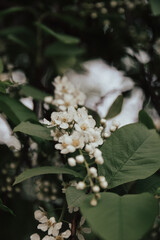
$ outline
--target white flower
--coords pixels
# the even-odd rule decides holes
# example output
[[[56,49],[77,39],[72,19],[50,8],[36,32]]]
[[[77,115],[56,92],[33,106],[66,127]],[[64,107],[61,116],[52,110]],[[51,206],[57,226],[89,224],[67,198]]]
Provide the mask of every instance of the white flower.
[[[47,235],[41,240],[54,240],[55,238],[56,237],[48,236]]]
[[[21,97],[20,102],[28,108],[32,110],[33,110],[34,106],[33,102],[33,98],[32,97],[28,97],[26,98],[22,98]]]
[[[72,94],[75,90],[75,89],[74,85],[70,82],[66,76],[63,76],[62,79],[59,75],[58,77],[56,77],[53,83],[53,84],[55,87],[55,94],[57,95],[61,95],[59,96],[66,94]]]
[[[37,228],[45,232],[46,231],[48,231],[48,235],[50,235],[57,236],[62,226],[62,222],[56,223],[56,221],[54,217],[51,217],[49,220],[46,215],[45,217],[44,215],[44,217],[39,220],[40,223],[42,223],[38,225]]]
[[[84,233],[88,234],[91,233],[91,229],[90,228],[82,227],[85,222],[85,218],[83,217],[82,216],[79,224],[79,225],[77,229],[76,234],[79,240],[85,240],[83,234]]]
[[[150,57],[147,52],[143,51],[144,50],[139,50],[139,52],[134,54],[138,61],[143,64],[147,64],[150,60]]]
[[[98,147],[98,146],[103,144],[103,138],[101,136],[101,129],[97,128],[90,128],[88,131],[89,137],[88,142],[90,142],[93,147]]]
[[[57,128],[53,129],[55,130],[51,130],[51,136],[53,137],[54,141],[59,141],[59,138],[66,133],[64,132],[66,131],[60,130]]]
[[[20,70],[15,70],[17,71],[13,71],[12,74],[12,78],[15,83],[21,84],[25,84],[27,81],[27,79],[24,73],[25,72],[23,72]]]
[[[8,123],[2,115],[0,113],[0,144],[5,144],[9,147],[14,147],[14,149],[18,151],[19,150],[21,149],[21,145],[19,141],[16,137],[12,135],[12,131]]]
[[[89,167],[89,171],[92,177],[95,177],[93,178],[97,177],[97,169],[95,167],[91,167],[90,169]]]
[[[40,240],[40,236],[36,233],[34,235],[33,233],[30,237],[31,240]]]

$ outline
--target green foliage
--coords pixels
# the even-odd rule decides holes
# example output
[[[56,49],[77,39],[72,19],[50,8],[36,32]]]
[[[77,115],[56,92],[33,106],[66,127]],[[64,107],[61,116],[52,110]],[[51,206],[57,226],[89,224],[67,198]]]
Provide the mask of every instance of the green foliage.
[[[42,100],[42,102],[47,95],[48,97],[48,94],[30,85],[24,85],[21,87],[20,94],[21,94],[28,97],[30,96],[34,99],[38,100]]]
[[[153,15],[157,16],[160,15],[160,1],[158,0],[150,0],[149,3],[150,1],[151,8]]]
[[[2,93],[6,93],[7,88],[13,84],[12,82],[8,80],[8,81],[1,82],[0,80],[0,92]]]
[[[153,175],[145,179],[136,181],[135,185],[133,189],[136,193],[151,192],[149,193],[156,194],[157,190],[160,186],[160,176],[156,174]]]
[[[68,168],[62,167],[44,166],[46,167],[40,167],[29,169],[21,173],[16,179],[14,183],[14,185],[15,185],[29,178],[45,174],[64,174],[73,175],[73,176],[81,178],[81,175],[78,173]]]
[[[48,57],[59,56],[75,56],[84,54],[85,50],[83,47],[80,47],[74,44],[71,45],[65,44],[61,42],[56,42],[52,44],[47,47],[45,51],[45,55]]]
[[[78,190],[74,187],[68,187],[66,190],[66,199],[69,207],[80,207],[81,204],[86,197],[87,196],[82,190]]]
[[[2,59],[0,57],[0,73],[2,73],[4,68]]]
[[[34,112],[33,112],[17,100],[8,96],[4,94],[1,94],[0,97],[0,110],[4,113],[5,113],[8,118],[16,125],[20,123],[22,121],[26,121],[31,119],[33,120],[37,120],[37,118]]]
[[[109,183],[109,188],[115,187],[125,183],[139,179],[143,179],[150,176],[157,171],[160,167],[160,163],[159,159],[160,153],[160,138],[158,134],[157,134],[155,130],[149,130],[141,124],[133,124],[127,125],[121,128],[114,133],[110,138],[106,140],[101,149],[103,154],[104,159],[104,163],[103,167],[100,167],[100,174],[104,174]]]
[[[151,118],[147,113],[145,110],[141,110],[139,113],[139,122],[143,123],[147,128],[148,126],[148,129],[155,129],[155,126],[152,119]]]
[[[14,128],[14,132],[20,132],[26,134],[30,136],[38,137],[44,140],[50,140],[54,139],[52,138],[50,133],[50,129],[47,128],[39,124],[32,123],[27,121],[28,122],[22,122],[17,126]]]
[[[119,196],[113,193],[102,193],[100,201],[96,207],[92,207],[89,202],[92,197],[89,197],[83,201],[80,208],[82,213],[86,218],[93,231],[103,239],[106,240],[110,239],[115,240],[138,240],[142,238],[151,228],[153,224],[158,213],[158,202],[153,196],[148,193],[141,194],[137,195],[131,195]]]
[[[80,40],[78,38],[74,37],[59,33],[57,33],[48,27],[41,23],[37,22],[38,23],[35,23],[37,27],[41,29],[45,32],[52,36],[58,40],[66,44],[76,44],[80,42]]]
[[[14,7],[8,8],[4,10],[0,11],[0,17],[3,17],[12,13],[14,13],[22,11],[26,11],[26,8],[25,7],[21,7],[17,6],[18,7]]]
[[[15,216],[15,215],[11,209],[4,205],[1,199],[0,200],[0,210],[2,210],[11,214]]]
[[[119,95],[113,103],[108,112],[106,116],[106,119],[110,119],[118,115],[121,111],[123,103],[123,96],[121,95]]]

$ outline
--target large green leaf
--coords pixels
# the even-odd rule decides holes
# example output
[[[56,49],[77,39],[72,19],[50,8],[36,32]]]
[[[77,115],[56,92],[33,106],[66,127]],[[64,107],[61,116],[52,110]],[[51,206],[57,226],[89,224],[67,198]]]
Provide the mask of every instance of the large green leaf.
[[[2,210],[9,213],[13,215],[15,215],[12,210],[3,204],[1,198],[0,201],[0,210]]]
[[[81,205],[81,210],[83,215],[87,220],[93,231],[103,239],[106,240],[140,240],[151,228],[158,213],[158,202],[151,194],[147,193],[140,194],[136,195],[131,195],[119,196],[113,193],[101,193],[101,199],[96,207],[92,207],[89,202],[90,198],[86,199]]]
[[[123,96],[121,95],[119,95],[113,103],[108,112],[106,116],[106,119],[110,119],[118,115],[121,111],[123,103]]]
[[[65,44],[61,42],[56,42],[52,44],[47,47],[45,51],[45,55],[49,57],[58,56],[75,56],[83,54],[85,51],[85,49],[74,44],[75,45],[71,45]]]
[[[57,33],[48,27],[43,24],[42,24],[38,22],[36,24],[37,28],[38,27],[44,31],[45,32],[49,34],[58,40],[64,43],[69,44],[75,44],[80,42],[80,40],[78,38],[71,36],[65,34]]]
[[[62,167],[46,166],[44,167],[39,167],[30,169],[23,172],[17,177],[14,183],[14,185],[15,185],[29,178],[34,177],[39,175],[50,174],[64,174],[73,175],[73,176],[81,178],[81,175],[78,173],[68,168]]]
[[[17,126],[15,127],[13,131],[16,132],[21,132],[30,136],[38,137],[44,140],[50,140],[54,139],[52,138],[50,133],[50,129],[47,128],[39,124],[32,123],[27,121],[28,122],[22,122]]]
[[[45,97],[49,95],[50,94],[48,94],[44,92],[29,85],[25,85],[21,87],[20,93],[25,96],[30,96],[34,99],[41,100],[43,101]]]
[[[82,202],[86,197],[87,196],[82,190],[78,190],[74,187],[68,187],[66,190],[66,199],[69,207],[79,207]]]
[[[107,179],[109,184],[109,189],[125,183],[139,179],[143,179],[148,177],[152,175],[160,168],[160,138],[158,134],[157,134],[155,130],[149,130],[143,125],[139,123],[133,124],[127,125],[121,128],[114,133],[110,138],[106,140],[101,149],[103,154],[104,160],[104,165],[99,167],[100,174],[105,175],[106,179]]]
[[[160,14],[160,1],[158,0],[150,0],[151,9],[154,16],[155,15],[156,16]]]
[[[142,110],[139,112],[139,122],[143,123],[144,125],[150,129],[155,129],[155,126],[152,119],[147,113],[146,111]]]
[[[35,113],[26,107],[21,103],[17,100],[10,97],[4,94],[0,94],[0,110],[16,125],[20,123],[22,121],[26,121],[30,119],[35,120],[37,120]]]
[[[160,186],[160,176],[155,174],[145,179],[136,181],[136,182],[134,186],[133,191],[137,193],[149,192],[153,194],[156,194],[157,190]]]

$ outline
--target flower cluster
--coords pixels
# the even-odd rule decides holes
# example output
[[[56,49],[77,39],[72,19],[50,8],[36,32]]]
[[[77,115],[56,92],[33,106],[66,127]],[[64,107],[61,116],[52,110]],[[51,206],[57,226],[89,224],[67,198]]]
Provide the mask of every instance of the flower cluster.
[[[65,230],[67,231],[61,232],[60,231],[62,228],[62,222],[56,222],[56,221],[55,217],[48,218],[47,216],[47,212],[45,212],[43,208],[40,208],[40,210],[36,210],[34,214],[35,219],[39,221],[40,224],[38,224],[37,228],[44,232],[48,232],[48,234],[41,240],[62,240],[67,239],[70,237],[71,233],[70,229]],[[40,240],[40,238],[39,234],[35,233],[31,235],[30,239],[33,240]]]
[[[55,98],[54,98],[51,96],[49,96],[45,97],[44,101],[47,103],[52,104],[58,108],[58,110],[63,111],[67,110],[69,106],[72,106],[77,107],[79,104],[80,106],[84,105],[86,97],[84,93],[79,90],[70,82],[66,76],[62,77],[62,79],[60,76],[56,77],[53,83],[53,85],[55,88]]]
[[[55,100],[51,97],[45,98],[46,102],[54,104],[58,107],[59,112],[52,112],[51,117],[51,121],[44,119],[43,123],[52,128],[51,133],[52,138],[59,143],[55,144],[55,149],[60,150],[61,154],[70,154],[74,153],[74,157],[70,156],[67,160],[69,167],[75,167],[80,165],[86,168],[86,175],[83,181],[79,181],[76,185],[76,189],[83,190],[89,186],[91,190],[94,193],[93,198],[91,201],[91,205],[95,206],[97,203],[97,201],[100,197],[100,189],[105,189],[109,186],[104,176],[98,176],[97,165],[102,165],[104,161],[101,150],[98,147],[103,144],[104,140],[110,136],[110,133],[115,131],[118,127],[118,123],[114,122],[110,129],[110,132],[105,132],[106,126],[106,120],[102,118],[98,127],[96,126],[96,122],[90,114],[89,116],[87,109],[84,107],[80,107],[78,106],[84,104],[85,95],[75,88],[75,86],[65,77],[57,77],[54,82],[55,90]],[[66,105],[65,99],[70,99]]]

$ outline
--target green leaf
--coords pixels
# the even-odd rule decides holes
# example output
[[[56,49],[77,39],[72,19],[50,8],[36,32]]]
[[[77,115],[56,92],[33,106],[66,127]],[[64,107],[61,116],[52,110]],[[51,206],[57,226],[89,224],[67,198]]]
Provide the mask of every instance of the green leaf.
[[[151,118],[147,113],[146,111],[142,110],[139,112],[139,122],[143,123],[148,129],[155,129],[155,126],[152,119]]]
[[[50,129],[39,124],[32,123],[27,121],[28,122],[22,122],[17,126],[15,127],[13,131],[16,132],[20,132],[26,134],[30,136],[38,137],[44,140],[52,140],[53,138],[51,136]]]
[[[46,96],[48,96],[48,94],[40,90],[35,88],[30,85],[24,85],[21,87],[20,94],[21,94],[28,97],[30,96],[34,99],[41,100],[43,101]]]
[[[39,175],[50,174],[64,174],[73,175],[73,176],[81,178],[81,174],[78,173],[68,168],[62,167],[46,166],[44,167],[39,167],[30,169],[23,172],[17,177],[13,185],[15,185],[29,178],[34,177]]]
[[[100,174],[105,175],[106,179],[107,179],[109,184],[109,189],[125,183],[136,180],[140,179],[144,179],[154,174],[160,167],[160,162],[159,158],[160,154],[160,138],[158,134],[157,134],[155,130],[149,130],[143,125],[139,123],[134,124],[130,124],[123,127],[116,131],[110,138],[106,140],[101,149],[104,158],[104,162],[103,166],[99,166]]]
[[[156,194],[157,190],[160,186],[160,176],[155,174],[153,175],[148,178],[141,180],[136,181],[135,185],[133,189],[133,191],[135,191],[137,193],[149,192],[153,194]]]
[[[3,204],[1,198],[0,200],[0,209],[11,214],[15,216],[15,215],[12,210]]]
[[[20,123],[22,121],[26,121],[30,119],[35,120],[37,120],[35,113],[26,107],[21,103],[17,100],[10,97],[4,94],[0,94],[0,110],[16,125]]]
[[[91,227],[92,230],[104,240],[140,240],[151,228],[153,224],[158,213],[158,202],[153,196],[148,193],[141,194],[137,195],[131,195],[119,196],[113,193],[102,193],[101,198],[96,207],[92,207],[89,202],[91,198],[86,199],[81,205],[81,211],[84,216]]]
[[[20,38],[14,35],[10,34],[7,36],[8,39],[20,46],[28,50],[30,48],[29,45],[25,44],[27,43],[25,42]]]
[[[10,86],[14,84],[13,83],[9,81],[5,81],[1,82],[0,80],[0,92],[2,93],[6,93],[6,89]]]
[[[151,8],[153,15],[157,16],[158,15],[160,14],[160,1],[158,0],[150,0],[149,3],[150,1]]]
[[[74,187],[68,187],[66,190],[66,198],[68,205],[68,207],[79,207],[82,202],[86,197],[87,196],[82,190],[78,190]]]
[[[2,59],[0,57],[0,73],[2,73],[4,68]]]
[[[85,49],[76,45],[71,45],[65,44],[61,42],[57,42],[55,43],[54,43],[48,46],[45,51],[45,55],[49,57],[58,56],[75,56],[84,54],[85,50]]]
[[[0,11],[0,17],[2,17],[9,14],[21,11],[25,11],[27,9],[24,7],[13,7]]]
[[[121,111],[123,103],[123,96],[121,95],[119,95],[113,103],[108,112],[106,116],[106,119],[110,119],[118,115]]]
[[[45,32],[49,34],[58,40],[64,43],[69,44],[76,44],[80,42],[80,40],[78,38],[67,35],[54,32],[53,30],[43,24],[36,22],[36,24],[35,22],[36,26],[43,30]]]

